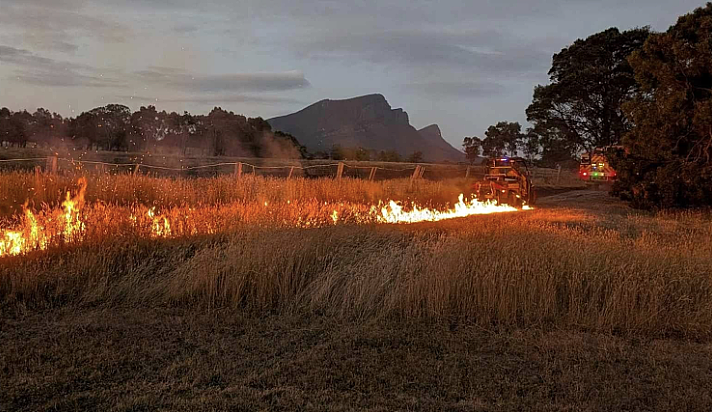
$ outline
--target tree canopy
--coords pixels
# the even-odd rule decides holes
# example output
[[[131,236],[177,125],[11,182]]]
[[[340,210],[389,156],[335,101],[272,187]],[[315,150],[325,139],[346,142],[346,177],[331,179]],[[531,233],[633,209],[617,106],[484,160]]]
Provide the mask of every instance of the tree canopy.
[[[650,36],[643,48],[633,53],[629,60],[641,89],[624,105],[626,113],[635,126],[622,140],[627,151],[616,153],[614,164],[620,175],[614,192],[642,207],[667,207],[712,204],[712,2],[680,18],[667,32]]]
[[[207,115],[192,115],[186,111],[183,115],[158,111],[154,106],[142,107],[134,113],[125,105],[109,104],[80,114],[75,118],[65,119],[57,114],[41,108],[31,115],[28,111],[13,112],[6,108],[0,109],[0,141],[15,146],[25,146],[28,141],[38,145],[56,148],[63,147],[96,150],[175,152],[185,155],[190,153],[197,155],[301,158],[307,155],[306,150],[292,135],[272,131],[269,123],[261,118],[249,118],[216,107]]]
[[[478,137],[464,137],[463,144],[467,158],[471,162],[475,162],[481,154],[486,157],[497,157],[505,155],[516,155],[520,148],[524,144],[526,136],[522,132],[521,125],[517,122],[509,122],[503,121],[489,127],[485,132],[485,138],[481,139]]]
[[[574,158],[578,153],[596,148],[618,144],[631,125],[623,113],[622,104],[636,92],[638,87],[627,57],[633,52],[641,48],[651,32],[646,27],[622,32],[614,27],[584,39],[580,39],[553,56],[552,66],[549,72],[550,84],[545,86],[537,86],[534,91],[533,101],[526,111],[528,121],[533,124],[532,132],[538,135],[538,140],[543,148],[542,159],[553,156],[558,161]]]
[[[467,160],[471,163],[475,163],[479,158],[482,148],[482,140],[475,136],[471,137],[465,137],[463,141],[463,148],[464,148]]]

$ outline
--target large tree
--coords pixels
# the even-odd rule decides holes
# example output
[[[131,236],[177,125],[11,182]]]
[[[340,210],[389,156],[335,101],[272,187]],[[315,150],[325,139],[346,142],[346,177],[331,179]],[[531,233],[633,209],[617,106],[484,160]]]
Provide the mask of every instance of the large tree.
[[[131,112],[129,108],[123,105],[115,104],[110,104],[105,106],[96,108],[88,112],[83,113],[75,119],[70,120],[69,133],[73,140],[86,141],[89,145],[98,147],[107,150],[129,150],[128,136],[130,131]]]
[[[512,155],[516,155],[520,146],[524,140],[524,136],[521,131],[521,125],[517,122],[500,122],[489,127],[485,133],[485,137],[482,141],[482,151],[484,156],[493,157],[498,157],[507,154]]]
[[[482,140],[475,136],[471,137],[465,137],[463,141],[463,148],[464,148],[467,160],[473,165],[479,158],[482,148]]]
[[[162,140],[168,136],[171,131],[170,125],[169,116],[165,111],[158,112],[153,105],[147,107],[141,106],[139,111],[132,113],[130,120],[130,133],[129,146],[132,151],[152,149]]]
[[[618,194],[633,201],[635,205],[643,207],[664,207],[712,204],[712,2],[679,19],[666,33],[652,35],[643,48],[632,55],[630,61],[641,89],[625,106],[625,112],[636,126],[624,138],[625,153],[620,151],[614,162],[620,176],[615,189]]]
[[[60,145],[67,134],[67,121],[60,115],[56,113],[52,113],[48,110],[39,107],[32,115],[32,119],[30,124],[26,125],[26,129],[28,132],[28,139],[42,145],[52,146],[53,145]]]
[[[534,132],[540,134],[544,157],[550,151],[556,152],[559,157],[562,149],[569,150],[568,157],[572,158],[582,151],[590,151],[594,148],[618,144],[623,136],[632,127],[622,112],[622,104],[636,92],[637,86],[632,69],[627,59],[631,53],[641,48],[650,34],[648,27],[621,32],[614,27],[584,39],[580,39],[553,56],[552,66],[549,72],[550,84],[537,86],[534,91],[533,101],[526,111],[528,121],[534,125]]]
[[[22,113],[13,113],[5,107],[0,110],[0,142],[6,142],[14,146],[24,146],[27,140],[26,129],[23,121],[23,117]]]

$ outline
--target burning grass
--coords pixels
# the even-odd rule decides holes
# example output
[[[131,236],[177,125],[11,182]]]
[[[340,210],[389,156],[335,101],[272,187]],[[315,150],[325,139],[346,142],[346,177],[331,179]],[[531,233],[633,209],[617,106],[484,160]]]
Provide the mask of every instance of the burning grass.
[[[127,199],[110,203],[103,200],[100,191],[94,203],[84,208],[87,189],[87,178],[83,176],[79,180],[76,196],[67,191],[65,200],[57,210],[45,202],[41,212],[35,213],[28,205],[29,199],[23,205],[23,213],[14,229],[0,229],[0,256],[17,255],[68,243],[72,244],[89,239],[99,241],[103,237],[129,231],[135,237],[164,238],[192,236],[230,231],[242,225],[262,225],[270,227],[289,227],[310,228],[341,224],[408,223],[443,220],[474,215],[518,211],[514,207],[471,199],[465,200],[462,193],[452,207],[447,203],[442,209],[420,206],[412,200],[409,204],[392,200],[369,204],[356,203],[350,198],[324,200],[326,196],[305,197],[306,192],[314,194],[319,187],[324,186],[324,180],[310,181],[300,179],[293,181],[259,178],[241,179],[237,193],[226,197],[233,199],[231,203],[206,204],[202,201],[189,201],[184,198],[180,205],[170,201],[159,202],[170,206],[160,211],[155,205],[148,207],[135,201],[126,206]],[[175,195],[174,186],[182,184],[176,179],[139,179],[154,185],[154,190]],[[293,192],[295,198],[271,200],[276,196],[249,195],[248,184],[257,192],[268,190]],[[100,176],[93,183],[101,188],[113,183],[114,188],[120,187],[123,178]],[[327,181],[326,186],[352,186],[352,193],[358,193],[363,186],[350,178],[339,182]],[[48,184],[41,175],[34,175],[36,186],[45,188]],[[207,187],[220,187],[224,179],[205,180]],[[367,189],[378,189],[379,185],[370,184]],[[130,184],[136,184],[138,179],[129,178]],[[13,174],[14,178],[22,178],[22,174]],[[198,189],[187,190],[183,187],[184,194]],[[414,182],[407,188],[413,191]],[[161,183],[167,187],[157,189]]]
[[[9,308],[42,307],[70,304],[195,305],[208,308],[230,307],[260,312],[323,313],[346,318],[444,319],[476,323],[482,326],[503,325],[515,326],[548,325],[571,328],[707,335],[712,331],[712,224],[707,214],[633,214],[622,209],[594,213],[591,204],[610,202],[601,198],[587,198],[572,208],[543,208],[523,213],[471,216],[512,209],[502,206],[490,211],[489,206],[461,201],[443,212],[382,202],[375,206],[358,200],[386,194],[403,199],[420,199],[424,193],[436,200],[461,189],[457,184],[390,182],[281,180],[255,177],[237,181],[225,178],[189,181],[142,177],[98,176],[72,184],[64,177],[6,174],[1,191],[6,197],[18,190],[11,185],[34,179],[46,190],[68,193],[58,209],[48,205],[36,214],[27,210],[17,223],[22,230],[3,229],[0,248],[0,302]],[[376,223],[403,223],[469,216],[430,224],[380,226]]]
[[[712,225],[708,214],[631,215],[624,213],[598,214],[586,209],[544,208],[524,213],[481,216],[415,225],[330,225],[316,229],[255,225],[229,226],[252,211],[236,208],[219,209],[205,221],[198,220],[201,236],[155,241],[130,230],[110,229],[104,233],[86,232],[87,239],[80,245],[0,260],[0,297],[7,308],[49,308],[66,305],[164,307],[231,308],[249,313],[322,314],[345,319],[428,319],[493,327],[550,327],[663,335],[708,336],[712,328]],[[171,223],[170,232],[185,230]],[[103,218],[113,223],[112,213],[105,213]],[[282,220],[283,216],[272,216],[270,222]]]

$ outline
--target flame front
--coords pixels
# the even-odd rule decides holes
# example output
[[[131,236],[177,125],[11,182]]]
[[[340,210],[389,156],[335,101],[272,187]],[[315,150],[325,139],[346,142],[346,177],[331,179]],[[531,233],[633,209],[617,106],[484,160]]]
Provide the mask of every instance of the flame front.
[[[43,211],[36,215],[25,205],[19,228],[0,230],[0,257],[23,254],[35,250],[44,250],[54,244],[79,242],[85,240],[88,225],[103,236],[111,236],[111,228],[131,228],[133,235],[153,238],[167,238],[217,233],[230,225],[235,216],[217,215],[221,207],[183,208],[170,209],[161,213],[154,207],[148,209],[139,205],[129,210],[116,207],[117,215],[111,206],[99,203],[83,211],[87,181],[80,178],[78,192],[73,198],[69,192],[58,210]],[[309,228],[341,224],[407,224],[419,222],[432,222],[475,215],[518,211],[513,207],[490,201],[482,202],[476,199],[468,200],[461,194],[452,208],[441,210],[421,207],[414,203],[406,206],[399,202],[391,201],[372,206],[344,203],[333,204],[309,201],[291,201],[278,205],[266,202],[256,210],[245,209],[236,216],[239,222]]]
[[[87,182],[85,178],[81,178],[79,181],[80,189],[78,194],[75,198],[71,198],[70,193],[67,191],[66,200],[62,203],[64,226],[63,235],[66,240],[71,241],[80,240],[85,227],[81,219],[80,213],[84,203],[84,198],[87,186]]]
[[[24,214],[21,219],[21,230],[0,230],[0,257],[8,255],[16,255],[33,250],[45,250],[55,238],[68,242],[81,241],[85,227],[81,215],[87,183],[86,178],[82,178],[78,181],[80,188],[75,198],[68,192],[65,200],[62,204],[62,208],[48,213],[43,217],[42,221],[52,224],[56,222],[59,226],[51,229],[40,224],[36,215],[24,205]]]
[[[426,208],[420,208],[413,203],[411,211],[404,211],[403,206],[396,202],[390,201],[387,207],[382,207],[380,213],[377,217],[378,223],[412,223],[430,221],[439,221],[448,219],[465,217],[475,215],[517,211],[519,209],[506,205],[499,205],[493,201],[481,202],[474,198],[467,203],[464,199],[464,195],[460,194],[457,202],[452,209],[442,211]]]

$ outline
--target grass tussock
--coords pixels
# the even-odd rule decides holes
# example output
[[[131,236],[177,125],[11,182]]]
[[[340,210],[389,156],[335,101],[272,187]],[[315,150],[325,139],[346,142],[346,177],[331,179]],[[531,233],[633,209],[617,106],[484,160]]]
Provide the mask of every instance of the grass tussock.
[[[323,314],[344,319],[377,320],[385,319],[408,320],[426,319],[479,325],[483,327],[546,327],[668,335],[708,336],[712,328],[712,224],[707,213],[650,215],[600,214],[580,209],[550,208],[527,213],[483,216],[410,226],[336,226],[310,230],[241,224],[222,234],[166,240],[138,240],[129,233],[118,232],[81,245],[0,260],[0,301],[7,310],[20,311],[69,305],[110,307],[174,307],[204,309],[232,308],[254,314],[275,313],[295,315]]]

